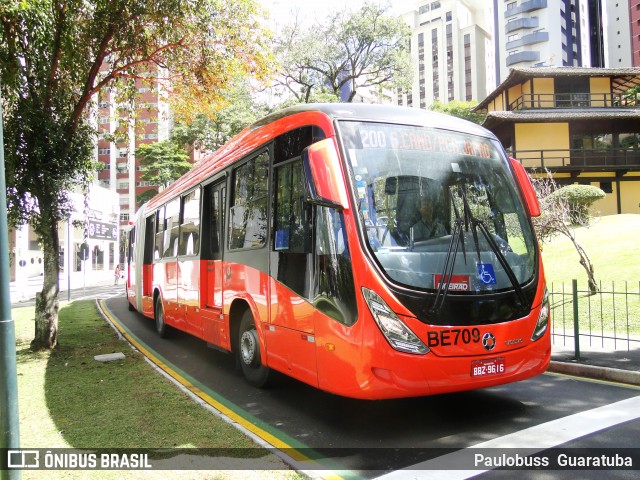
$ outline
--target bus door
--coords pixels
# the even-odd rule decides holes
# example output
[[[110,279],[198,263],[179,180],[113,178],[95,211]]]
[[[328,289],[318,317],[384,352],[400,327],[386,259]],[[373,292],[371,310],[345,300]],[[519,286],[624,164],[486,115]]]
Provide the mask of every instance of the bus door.
[[[313,385],[317,385],[316,346],[315,342],[314,309],[309,300],[312,294],[312,270],[313,266],[312,245],[312,208],[304,199],[305,192],[301,158],[282,163],[275,168],[275,208],[273,216],[274,236],[270,260],[271,294],[271,306],[270,325],[265,333],[267,337],[267,354],[270,366]]]
[[[165,205],[165,229],[163,233],[163,260],[164,274],[162,278],[162,292],[165,308],[165,317],[180,329],[185,329],[184,318],[178,307],[177,295],[178,283],[177,258],[179,244],[180,210],[180,199],[174,199]]]
[[[202,216],[202,225],[203,239],[201,247],[202,251],[202,264],[203,268],[201,290],[203,309],[203,322],[204,338],[209,342],[215,345],[230,348],[228,331],[226,331],[223,313],[223,300],[224,270],[223,266],[224,250],[224,230],[225,220],[224,216],[226,200],[226,180],[222,179],[206,187],[204,193]]]
[[[135,274],[135,239],[136,229],[135,224],[130,230],[126,232],[126,249],[125,253],[126,261],[126,267],[125,277],[126,291],[128,298],[130,298],[135,305],[136,299],[136,283],[137,285]]]
[[[200,189],[199,187],[181,197],[181,221],[179,239],[177,266],[178,283],[177,288],[177,298],[180,311],[186,317],[187,329],[191,334],[203,338],[203,319],[199,312],[200,302],[199,298],[200,292],[200,200]]]

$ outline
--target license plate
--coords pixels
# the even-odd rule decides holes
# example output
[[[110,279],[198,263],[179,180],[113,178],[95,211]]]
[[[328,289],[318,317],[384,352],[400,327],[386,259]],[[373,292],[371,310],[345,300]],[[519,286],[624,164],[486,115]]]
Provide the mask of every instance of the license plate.
[[[471,377],[481,377],[499,374],[503,373],[506,371],[504,357],[498,357],[496,358],[472,361],[471,365]]]

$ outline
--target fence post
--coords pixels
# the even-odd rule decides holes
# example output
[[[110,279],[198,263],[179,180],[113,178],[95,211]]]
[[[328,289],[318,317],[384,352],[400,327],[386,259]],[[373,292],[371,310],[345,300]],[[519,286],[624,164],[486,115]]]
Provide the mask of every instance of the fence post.
[[[574,331],[574,339],[575,359],[580,361],[579,328],[579,319],[578,298],[577,283],[577,279],[572,279],[573,309]]]

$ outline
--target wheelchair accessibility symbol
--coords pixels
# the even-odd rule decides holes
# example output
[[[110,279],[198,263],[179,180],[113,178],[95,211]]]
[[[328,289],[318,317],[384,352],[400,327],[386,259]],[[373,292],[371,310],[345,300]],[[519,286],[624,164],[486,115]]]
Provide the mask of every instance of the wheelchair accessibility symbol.
[[[497,284],[494,271],[492,264],[477,263],[478,278],[482,284],[489,285],[493,285]]]

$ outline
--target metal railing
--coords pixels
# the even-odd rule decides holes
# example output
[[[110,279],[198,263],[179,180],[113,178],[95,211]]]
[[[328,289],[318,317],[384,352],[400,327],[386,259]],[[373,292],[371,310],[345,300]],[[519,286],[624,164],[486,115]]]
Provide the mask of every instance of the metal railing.
[[[640,106],[640,100],[634,95],[606,93],[586,93],[567,93],[523,94],[509,104],[509,110],[550,109],[548,108],[559,109],[565,108],[570,109],[597,108],[634,108]]]
[[[552,283],[548,286],[552,311],[552,338],[555,345],[559,341],[564,346],[573,346],[576,359],[580,359],[581,343],[587,341],[590,348],[597,348],[629,351],[633,348],[640,348],[640,282],[632,284],[624,282],[606,284],[600,283],[598,291],[593,295],[587,288],[579,289],[577,280],[573,280],[571,285]]]
[[[580,149],[563,149],[525,150],[509,151],[510,155],[522,162],[523,166],[529,169],[550,170],[578,168],[603,168],[620,169],[640,167],[640,150],[632,148],[612,148]]]

